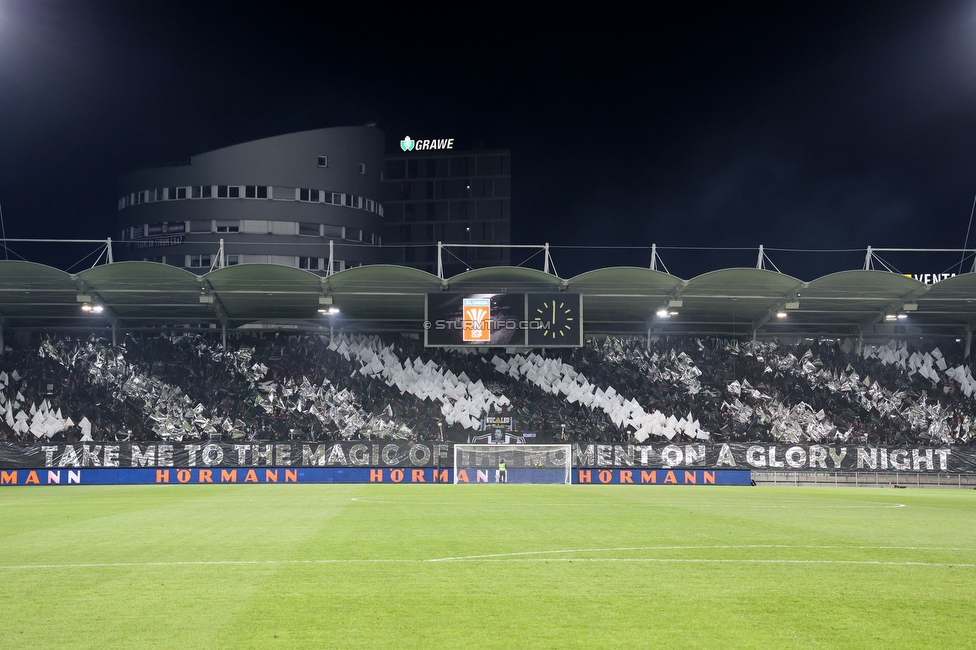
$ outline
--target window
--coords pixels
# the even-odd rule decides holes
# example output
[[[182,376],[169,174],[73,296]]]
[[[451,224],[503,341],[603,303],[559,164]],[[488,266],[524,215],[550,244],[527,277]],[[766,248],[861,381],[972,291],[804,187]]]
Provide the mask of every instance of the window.
[[[353,241],[361,241],[362,232],[360,229],[347,227],[345,230],[345,239]]]
[[[370,212],[374,212],[374,202],[371,200],[366,200],[366,205],[365,209]]]
[[[187,187],[177,187],[176,190],[176,199],[187,199]]]
[[[319,224],[313,223],[303,222],[299,222],[299,235],[312,236],[319,236],[320,230]]]
[[[399,199],[402,200],[411,199],[411,184],[408,182],[400,182],[399,185]]]
[[[219,233],[233,233],[240,232],[240,221],[216,221],[216,231]]]
[[[208,220],[204,221],[190,221],[190,233],[207,233],[212,232],[212,222]]]
[[[347,194],[344,195],[345,201],[345,205],[350,208],[353,204],[354,199],[353,195]]]
[[[317,165],[320,167],[328,167],[328,157],[323,155],[319,155],[317,159]]]
[[[212,198],[212,186],[193,186],[192,191],[192,198]]]
[[[240,186],[229,186],[228,190],[228,194],[230,198],[240,198]]]
[[[299,257],[299,262],[298,266],[300,269],[313,270],[319,270],[320,266],[320,258],[310,257]]]
[[[211,265],[211,256],[207,254],[205,255],[188,255],[187,258],[189,268],[209,268]]]
[[[224,185],[219,185],[221,186],[217,186],[217,198],[228,198],[228,186]]]
[[[225,258],[226,264],[227,266],[238,265],[240,262],[240,255],[226,255]]]
[[[323,232],[325,237],[336,239],[340,239],[343,237],[342,226],[324,225],[323,228]]]
[[[451,167],[451,177],[468,176],[468,159],[463,157],[459,158],[452,158],[450,163]]]
[[[311,189],[304,189],[304,188],[299,191],[299,196],[301,201],[319,202],[320,192],[319,190]]]
[[[366,174],[366,165],[363,163],[359,163],[358,167],[359,173],[359,174],[363,175]]]
[[[405,161],[401,160],[387,160],[385,164],[384,178],[390,180],[396,180],[405,178]]]

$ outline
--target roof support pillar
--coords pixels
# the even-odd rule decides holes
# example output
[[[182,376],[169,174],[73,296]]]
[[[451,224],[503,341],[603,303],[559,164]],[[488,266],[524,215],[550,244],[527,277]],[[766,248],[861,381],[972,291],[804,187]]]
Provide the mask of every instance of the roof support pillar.
[[[868,245],[865,260],[863,270],[873,270],[873,248]]]
[[[334,267],[334,240],[330,239],[329,244],[329,250],[328,267],[326,270],[326,278],[332,275]]]
[[[222,345],[225,350],[227,346],[227,335],[226,320],[223,320],[221,324],[222,334]]]
[[[858,331],[858,336],[856,349],[856,353],[859,357],[862,353],[863,339],[863,330],[859,326]]]
[[[112,330],[112,344],[113,348],[117,346],[117,320],[113,320],[111,324]]]
[[[437,241],[437,275],[439,279],[443,280],[444,278],[443,264],[442,253],[443,245],[441,241]]]
[[[549,259],[549,244],[547,241],[544,246],[544,267],[543,272],[547,274],[549,273],[549,266],[550,268]]]
[[[646,332],[646,350],[649,354],[651,347],[651,330],[649,327]]]
[[[964,356],[965,359],[969,359],[971,354],[972,334],[972,327],[967,324],[966,329],[966,338]]]
[[[112,243],[112,239],[110,237],[106,239],[106,260],[108,264],[112,264],[114,262],[113,257]]]

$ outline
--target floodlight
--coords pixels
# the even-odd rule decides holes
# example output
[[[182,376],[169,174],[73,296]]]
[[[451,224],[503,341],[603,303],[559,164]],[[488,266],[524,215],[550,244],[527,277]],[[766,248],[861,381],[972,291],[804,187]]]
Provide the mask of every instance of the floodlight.
[[[661,308],[656,312],[656,316],[660,318],[668,318],[670,314],[667,308]]]
[[[887,322],[894,322],[897,318],[898,317],[894,314],[889,313],[884,315],[884,320]]]
[[[781,310],[776,313],[776,317],[782,319],[787,317],[787,313],[786,312]]]
[[[897,315],[897,319],[900,320],[902,320],[907,319],[908,315],[905,313],[898,313]]]
[[[81,305],[81,307],[82,311],[89,312],[91,312],[93,308],[91,304],[89,303],[85,303]]]

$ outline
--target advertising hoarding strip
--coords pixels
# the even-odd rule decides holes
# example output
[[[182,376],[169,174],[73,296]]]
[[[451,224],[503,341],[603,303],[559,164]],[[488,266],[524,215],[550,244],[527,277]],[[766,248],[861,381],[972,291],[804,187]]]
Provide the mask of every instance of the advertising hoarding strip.
[[[237,444],[212,442],[176,443],[124,443],[40,444],[28,446],[0,442],[0,469],[165,468],[444,468],[452,466],[453,442],[396,442],[386,441],[253,442]],[[576,468],[637,469],[677,469],[889,472],[976,473],[976,447],[912,447],[832,445],[787,445],[762,443],[617,445],[593,443],[572,445],[572,466]],[[509,449],[518,450],[519,445],[509,445]]]

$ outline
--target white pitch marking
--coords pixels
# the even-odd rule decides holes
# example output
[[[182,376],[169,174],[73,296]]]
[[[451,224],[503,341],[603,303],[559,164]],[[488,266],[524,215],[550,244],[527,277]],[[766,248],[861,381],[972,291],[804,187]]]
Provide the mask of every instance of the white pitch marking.
[[[486,559],[481,561],[498,563],[507,562],[632,562],[663,563],[719,563],[786,564],[827,564],[860,565],[915,566],[976,568],[976,563],[944,563],[905,561],[906,562],[887,561],[829,560],[779,559],[708,559],[652,558],[512,558],[510,559]]]
[[[200,566],[230,566],[334,564],[409,564],[455,562],[546,562],[550,561],[571,562],[634,562],[687,563],[788,563],[917,566],[976,567],[974,563],[951,563],[903,561],[799,559],[728,559],[706,558],[571,558],[537,557],[542,555],[665,550],[765,549],[804,549],[946,551],[972,552],[976,549],[955,547],[876,546],[792,545],[687,545],[545,550],[421,559],[341,559],[243,560],[144,562],[52,564],[28,565],[0,565],[0,570],[157,567]]]
[[[506,502],[497,504],[507,507],[516,506],[549,507],[563,506],[580,507],[590,507],[625,506],[675,508],[686,507],[727,507],[728,504],[696,503],[552,503],[530,503],[526,502],[510,503]],[[907,506],[901,503],[887,504],[883,502],[868,502],[876,505],[809,505],[802,503],[786,505],[736,505],[737,508],[769,509],[773,508],[836,509],[877,509],[902,508]],[[361,503],[400,505],[464,506],[474,504],[461,502],[418,502],[377,500],[354,497],[350,500]],[[479,507],[492,504],[478,503]]]

